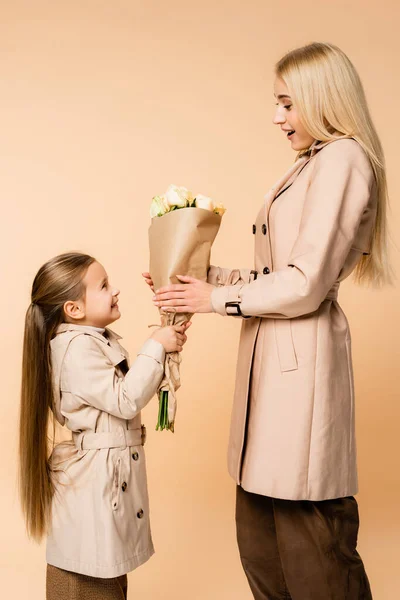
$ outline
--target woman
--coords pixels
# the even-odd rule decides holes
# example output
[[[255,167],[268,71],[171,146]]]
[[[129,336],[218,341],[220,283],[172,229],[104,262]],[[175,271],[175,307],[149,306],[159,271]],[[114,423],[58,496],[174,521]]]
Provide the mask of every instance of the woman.
[[[238,546],[244,568],[255,599],[332,600],[370,599],[372,595],[362,561],[356,550],[358,528],[356,452],[354,430],[354,398],[350,335],[347,320],[337,301],[339,283],[355,271],[356,281],[380,285],[391,280],[386,254],[386,212],[387,192],[383,151],[367,107],[360,79],[348,57],[332,44],[315,43],[288,53],[276,65],[275,97],[277,105],[274,123],[279,126],[298,155],[295,163],[268,193],[252,230],[255,235],[255,270],[233,270],[210,267],[208,282],[181,276],[182,285],[171,285],[156,291],[155,306],[187,313],[211,312],[243,318],[229,448],[229,472],[238,484],[236,512]],[[149,274],[144,274],[148,283],[152,284]]]

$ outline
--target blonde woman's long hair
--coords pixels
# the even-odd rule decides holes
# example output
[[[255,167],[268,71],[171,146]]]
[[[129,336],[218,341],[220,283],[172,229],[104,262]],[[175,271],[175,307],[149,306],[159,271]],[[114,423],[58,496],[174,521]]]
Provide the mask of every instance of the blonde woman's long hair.
[[[32,288],[31,301],[26,313],[24,334],[19,439],[19,484],[22,507],[29,536],[39,542],[46,531],[54,489],[49,461],[50,446],[48,436],[49,419],[53,405],[53,391],[50,343],[56,332],[58,325],[64,321],[63,307],[66,301],[80,299],[85,293],[83,279],[88,268],[95,260],[93,257],[79,253],[67,253],[56,257],[42,266],[35,277]]]
[[[293,103],[298,111],[302,124],[313,138],[322,142],[333,140],[345,136],[351,136],[360,144],[370,161],[376,180],[378,200],[375,226],[369,254],[361,257],[355,269],[354,275],[356,283],[370,283],[378,287],[392,282],[392,273],[388,258],[387,222],[388,195],[384,153],[382,146],[371,117],[362,83],[356,69],[344,52],[334,45],[327,43],[312,43],[285,54],[275,67],[275,74],[285,82],[290,92]]]

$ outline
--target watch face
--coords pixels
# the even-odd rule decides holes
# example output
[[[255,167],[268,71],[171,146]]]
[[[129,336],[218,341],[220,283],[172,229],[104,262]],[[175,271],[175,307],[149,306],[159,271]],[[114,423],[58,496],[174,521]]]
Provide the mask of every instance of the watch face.
[[[240,316],[241,312],[240,307],[238,303],[230,302],[229,302],[225,304],[225,306],[227,315],[232,316]]]

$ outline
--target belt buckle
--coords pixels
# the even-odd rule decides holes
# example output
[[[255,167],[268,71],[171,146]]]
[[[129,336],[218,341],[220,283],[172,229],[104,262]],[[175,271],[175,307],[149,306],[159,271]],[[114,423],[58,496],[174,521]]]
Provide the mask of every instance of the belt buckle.
[[[147,431],[145,426],[143,425],[141,425],[141,443],[143,447],[145,443],[147,438]]]

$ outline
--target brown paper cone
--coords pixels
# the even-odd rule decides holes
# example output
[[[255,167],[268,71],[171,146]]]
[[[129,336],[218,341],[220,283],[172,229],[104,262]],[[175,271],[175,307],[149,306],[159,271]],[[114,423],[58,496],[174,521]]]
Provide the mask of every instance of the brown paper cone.
[[[211,248],[219,229],[221,222],[221,216],[207,210],[198,208],[185,208],[172,211],[161,217],[154,217],[149,229],[150,263],[149,271],[153,281],[155,290],[170,284],[180,283],[176,275],[187,275],[206,281],[210,262]],[[176,411],[176,392],[181,385],[179,367],[181,360],[180,353],[167,353],[164,378],[160,385],[159,390],[168,390],[169,394],[168,403],[168,416],[170,423],[174,423]],[[184,313],[164,313],[160,310],[162,326],[179,325],[191,319],[192,315]]]

